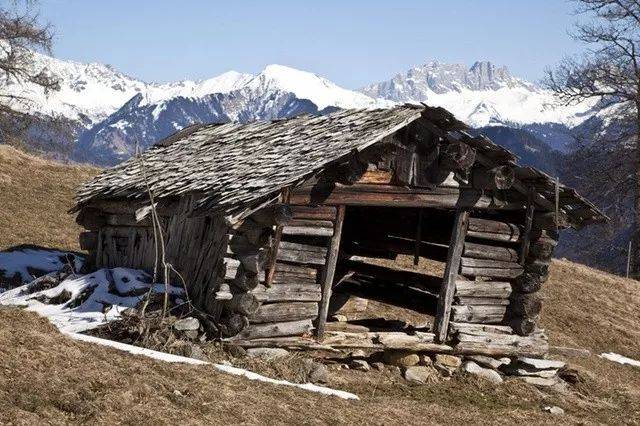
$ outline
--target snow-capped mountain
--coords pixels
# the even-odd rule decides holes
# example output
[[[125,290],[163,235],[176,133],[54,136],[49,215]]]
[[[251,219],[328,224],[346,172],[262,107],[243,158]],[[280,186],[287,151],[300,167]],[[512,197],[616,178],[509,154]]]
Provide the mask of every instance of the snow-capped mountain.
[[[198,97],[213,93],[225,93],[241,87],[254,76],[231,71],[210,79],[199,81],[183,81],[165,84],[147,83],[119,72],[110,66],[97,63],[84,64],[72,61],[64,61],[38,53],[33,53],[35,59],[34,68],[43,69],[60,80],[60,90],[47,93],[37,85],[20,82],[13,82],[7,86],[9,93],[26,97],[29,103],[15,106],[27,113],[36,113],[48,116],[60,116],[73,121],[78,121],[87,126],[102,120],[120,108],[133,97],[140,94],[144,102],[150,104],[177,96]]]
[[[470,67],[459,64],[444,64],[437,62],[431,62],[396,75],[390,80],[370,85],[361,89],[362,93],[372,97],[385,99],[397,102],[424,102],[430,105],[441,106],[451,111],[460,119],[475,127],[494,125],[524,125],[536,123],[557,123],[572,127],[580,123],[591,114],[592,105],[587,103],[574,106],[560,105],[551,93],[521,79],[512,76],[506,67],[497,67],[489,62],[476,62]]]
[[[140,93],[132,98],[124,105],[99,123],[82,133],[79,137],[75,152],[76,159],[109,165],[127,158],[134,153],[137,143],[142,149],[191,124],[201,122],[250,121],[283,118],[303,113],[319,114],[339,108],[365,108],[388,107],[394,104],[390,101],[373,99],[361,93],[344,89],[317,75],[280,65],[268,65],[259,75],[251,76],[238,74],[236,78],[223,78],[232,82],[220,91],[221,83],[210,84],[208,94],[206,90],[176,91],[177,95],[164,93],[161,98],[151,99],[149,95]],[[208,81],[224,80],[220,76]]]
[[[257,76],[233,71],[202,81],[184,81],[162,84],[144,82],[121,73],[109,66],[95,63],[87,64],[60,60],[36,53],[37,66],[46,69],[61,80],[61,90],[46,94],[39,88],[28,84],[12,84],[10,90],[32,99],[27,112],[66,118],[73,123],[77,139],[74,150],[74,158],[101,164],[112,164],[126,158],[134,152],[136,143],[143,148],[194,122],[227,121],[242,121],[281,118],[303,112],[321,113],[338,108],[367,108],[388,107],[396,103],[419,102],[442,106],[450,110],[459,118],[475,127],[501,125],[524,129],[558,149],[566,149],[569,140],[568,129],[580,124],[594,115],[589,104],[567,107],[558,104],[552,94],[528,82],[511,75],[506,67],[497,67],[489,62],[477,62],[471,66],[433,62],[413,68],[386,81],[368,86],[358,91],[345,89],[320,76],[281,65],[268,65]]]

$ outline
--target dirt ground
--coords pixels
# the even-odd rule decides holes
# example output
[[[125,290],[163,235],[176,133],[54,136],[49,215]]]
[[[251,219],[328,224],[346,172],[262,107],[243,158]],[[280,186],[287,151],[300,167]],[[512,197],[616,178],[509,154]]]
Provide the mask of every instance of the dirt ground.
[[[592,351],[590,358],[565,358],[582,379],[566,395],[511,381],[498,386],[470,377],[460,376],[423,386],[409,385],[399,374],[388,371],[330,371],[327,385],[356,393],[361,401],[347,401],[291,388],[259,383],[217,372],[213,367],[169,364],[71,340],[60,333],[44,319],[30,313],[13,309],[0,311],[0,424],[214,424],[516,424],[640,424],[640,369],[617,364],[597,357],[601,352],[612,351],[640,360],[640,284],[565,261],[554,261],[550,279],[542,290],[546,298],[542,323],[554,345],[580,347]],[[26,243],[76,250],[78,228],[66,213],[75,186],[95,173],[95,169],[59,165],[31,157],[9,147],[0,146],[0,249]],[[289,377],[295,360],[290,365],[254,364],[255,369],[279,377]],[[543,411],[544,406],[556,405],[566,410],[563,416],[555,416]],[[418,266],[434,272],[428,263]],[[401,259],[402,266],[412,268],[405,260]],[[237,361],[251,367],[248,361]]]

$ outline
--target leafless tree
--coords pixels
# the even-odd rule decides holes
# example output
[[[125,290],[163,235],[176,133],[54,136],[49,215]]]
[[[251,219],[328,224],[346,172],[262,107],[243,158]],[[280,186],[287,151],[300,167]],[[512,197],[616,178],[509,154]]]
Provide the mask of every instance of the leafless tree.
[[[38,121],[39,117],[27,113],[29,105],[33,102],[28,95],[21,94],[19,90],[12,90],[11,86],[33,84],[39,86],[46,92],[59,89],[59,81],[46,70],[36,64],[34,52],[38,51],[50,53],[52,42],[52,30],[49,25],[41,24],[34,9],[35,4],[34,0],[17,0],[0,3],[0,143],[15,143],[17,139],[23,137],[25,130]]]
[[[575,0],[578,15],[585,20],[576,24],[572,37],[586,45],[586,52],[578,58],[566,58],[556,69],[547,71],[546,86],[555,92],[565,104],[575,104],[591,100],[596,100],[596,108],[607,109],[616,116],[616,124],[607,126],[615,130],[608,132],[595,132],[589,137],[597,140],[590,140],[578,155],[593,159],[596,154],[607,154],[606,160],[596,165],[591,161],[591,168],[585,177],[593,182],[608,184],[609,188],[623,192],[625,188],[632,188],[633,210],[632,240],[634,249],[632,255],[633,272],[637,277],[640,273],[640,0]],[[599,191],[602,198],[604,191]],[[601,145],[596,147],[596,141]]]

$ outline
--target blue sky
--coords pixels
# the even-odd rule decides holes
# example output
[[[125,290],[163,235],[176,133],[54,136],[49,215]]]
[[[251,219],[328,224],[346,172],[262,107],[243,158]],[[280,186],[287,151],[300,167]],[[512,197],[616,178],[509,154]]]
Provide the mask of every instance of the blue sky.
[[[278,63],[314,72],[348,88],[354,88],[389,77],[412,66],[433,60],[471,64],[476,60],[487,60],[509,67],[513,74],[532,80],[540,79],[546,66],[556,64],[564,55],[577,53],[580,49],[567,34],[576,18],[572,15],[573,5],[565,0],[508,0],[342,1],[324,0],[319,2],[291,1],[190,1],[140,0],[134,1],[40,0],[40,17],[54,26],[56,34],[54,52],[58,58],[107,63],[128,74],[149,81],[166,81],[207,78],[231,69],[243,72],[257,73],[267,64]]]

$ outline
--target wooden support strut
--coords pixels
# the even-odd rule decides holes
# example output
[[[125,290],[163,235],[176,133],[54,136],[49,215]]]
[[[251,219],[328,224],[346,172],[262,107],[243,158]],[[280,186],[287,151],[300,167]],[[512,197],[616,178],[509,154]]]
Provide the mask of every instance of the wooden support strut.
[[[520,264],[524,265],[529,252],[530,240],[530,236],[532,227],[535,208],[534,193],[534,189],[530,187],[529,191],[525,219],[525,227],[522,240],[521,239],[520,258]]]
[[[333,235],[330,241],[329,250],[327,255],[322,285],[322,296],[316,330],[316,335],[318,339],[322,339],[324,332],[332,290],[332,286],[333,282],[338,258],[341,235],[345,214],[346,207],[342,205],[338,207],[336,220]]]
[[[284,227],[285,226],[280,224],[276,226],[276,228],[272,248],[268,264],[265,282],[265,286],[269,288],[272,284],[275,271],[276,262],[278,255],[278,251]],[[291,190],[287,187],[282,190],[281,197],[282,202],[289,204]]]
[[[434,324],[434,330],[437,341],[441,343],[446,341],[451,313],[451,309],[455,291],[455,282],[459,271],[466,233],[469,221],[469,210],[457,210],[455,218],[448,253],[443,282],[439,295],[437,307],[437,311]]]
[[[414,251],[414,256],[413,263],[416,267],[419,263],[421,241],[422,237],[422,227],[423,213],[423,209],[419,209],[418,214],[418,220],[416,232]]]

